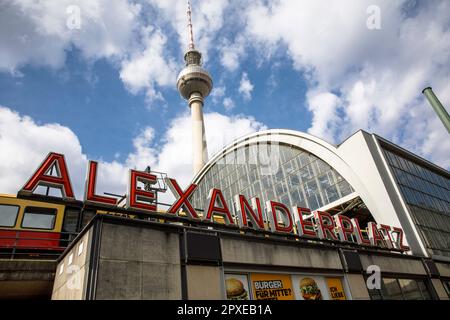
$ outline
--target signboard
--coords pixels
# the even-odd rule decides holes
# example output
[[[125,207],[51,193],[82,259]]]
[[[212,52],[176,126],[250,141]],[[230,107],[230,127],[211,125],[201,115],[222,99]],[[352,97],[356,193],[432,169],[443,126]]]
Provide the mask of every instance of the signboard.
[[[329,300],[328,292],[324,277],[320,276],[312,275],[293,275],[292,279],[296,300]]]
[[[251,274],[251,281],[253,296],[253,300],[295,300],[294,291],[292,287],[291,277],[290,275],[274,274]]]
[[[302,274],[288,275],[290,274],[274,274],[252,273],[250,275],[243,273],[225,273],[225,284],[226,296],[228,300],[347,300],[347,296],[343,284],[343,278],[339,277],[329,277],[320,275]]]
[[[225,274],[225,284],[226,296],[227,300],[250,300],[250,296],[248,284],[248,276],[244,274]]]
[[[346,297],[345,292],[343,288],[342,282],[340,278],[328,278],[326,279],[330,297],[331,300],[346,300]]]
[[[218,217],[228,225],[233,226],[237,229],[253,229],[281,234],[297,235],[302,238],[348,242],[354,242],[360,245],[378,247],[403,251],[409,251],[409,247],[404,244],[404,234],[401,228],[369,222],[366,230],[361,228],[357,219],[338,214],[334,215],[317,210],[313,212],[309,209],[296,206],[289,208],[284,204],[269,200],[263,206],[257,196],[251,199],[239,194],[234,196],[234,204],[227,203],[220,189],[213,188],[209,191],[208,202],[205,206],[206,210],[201,215],[189,201],[197,188],[197,184],[192,184],[183,190],[174,178],[164,178],[165,182],[176,198],[176,200],[167,211],[160,215],[184,217],[193,221],[205,221],[211,223],[217,223],[214,217]],[[39,186],[45,186],[60,189],[64,199],[75,199],[64,155],[55,153],[50,153],[21,190],[21,194],[33,194]],[[142,171],[130,170],[126,208],[138,211],[156,213],[157,209],[156,199],[158,190],[150,187],[158,182],[157,177],[151,173]],[[88,161],[87,179],[84,199],[86,203],[100,204],[112,208],[117,208],[118,204],[117,198],[96,194],[98,162]],[[263,214],[264,207],[269,221],[269,226],[264,225]],[[310,216],[312,212],[313,219],[303,219],[306,215]],[[235,207],[237,212],[233,214],[229,208]],[[280,224],[280,218],[287,223]]]

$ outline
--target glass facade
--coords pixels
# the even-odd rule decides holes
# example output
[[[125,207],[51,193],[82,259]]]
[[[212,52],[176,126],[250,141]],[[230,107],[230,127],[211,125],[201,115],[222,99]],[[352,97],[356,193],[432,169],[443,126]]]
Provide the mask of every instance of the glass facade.
[[[408,205],[412,218],[427,248],[431,254],[450,257],[450,179],[431,170],[420,164],[398,154],[388,150],[384,150],[388,162],[405,201]]]
[[[381,290],[377,289],[370,289],[369,293],[372,300],[428,300],[432,299],[426,284],[424,280],[406,279],[387,278],[383,277],[381,284]]]
[[[262,205],[268,200],[278,201],[290,207],[296,205],[314,210],[333,202],[353,192],[352,188],[347,181],[326,163],[312,154],[297,148],[285,145],[276,145],[261,144],[247,146],[226,154],[211,167],[201,180],[198,187],[191,200],[195,207],[203,210],[207,204],[207,196],[210,189],[215,187],[221,189],[231,210],[234,195],[239,194],[245,195],[249,199],[256,196],[260,198]]]

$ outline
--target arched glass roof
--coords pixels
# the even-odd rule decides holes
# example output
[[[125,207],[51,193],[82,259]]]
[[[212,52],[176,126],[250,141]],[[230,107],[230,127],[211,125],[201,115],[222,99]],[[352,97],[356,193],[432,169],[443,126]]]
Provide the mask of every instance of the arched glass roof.
[[[262,205],[268,200],[272,200],[280,202],[291,207],[295,205],[315,210],[351,194],[354,190],[343,177],[325,162],[312,154],[297,147],[281,144],[274,144],[261,143],[244,146],[228,153],[219,158],[202,177],[198,184],[198,188],[190,200],[197,209],[205,209],[209,190],[214,187],[221,189],[231,210],[234,195],[243,194],[249,199],[256,196],[260,198]]]

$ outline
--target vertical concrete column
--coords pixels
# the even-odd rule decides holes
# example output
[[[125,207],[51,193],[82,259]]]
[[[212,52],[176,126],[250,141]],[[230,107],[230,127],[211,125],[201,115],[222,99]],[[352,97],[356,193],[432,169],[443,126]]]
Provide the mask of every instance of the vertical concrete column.
[[[208,160],[208,156],[207,147],[205,136],[205,131],[203,113],[203,98],[200,93],[194,92],[191,96],[189,100],[189,105],[191,109],[192,129],[193,156],[193,171],[194,175],[198,173]]]
[[[346,274],[346,278],[348,282],[349,287],[352,297],[353,300],[370,300],[369,292],[368,291],[363,275],[359,274]]]
[[[222,282],[223,282],[221,275],[222,273],[221,269],[217,266],[188,265],[186,269],[187,275],[187,294],[189,300],[220,300],[224,298],[223,294],[224,290]]]

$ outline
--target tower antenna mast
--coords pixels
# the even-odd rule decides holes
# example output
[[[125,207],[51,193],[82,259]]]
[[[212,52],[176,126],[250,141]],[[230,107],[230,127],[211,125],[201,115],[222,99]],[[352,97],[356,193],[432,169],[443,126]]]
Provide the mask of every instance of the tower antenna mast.
[[[183,98],[188,101],[188,105],[191,111],[192,131],[192,140],[193,170],[194,176],[201,170],[208,160],[208,156],[203,113],[204,100],[210,93],[213,87],[213,83],[212,78],[208,72],[202,67],[202,54],[195,48],[193,32],[191,4],[190,0],[187,0],[187,11],[189,44],[188,49],[184,56],[185,66],[178,76],[177,84],[177,88]]]
[[[194,39],[193,33],[192,16],[191,5],[190,0],[187,0],[187,8],[188,24],[189,42],[189,50],[195,50]]]

